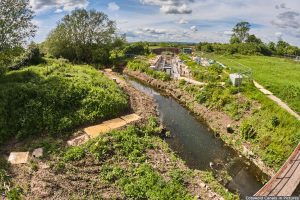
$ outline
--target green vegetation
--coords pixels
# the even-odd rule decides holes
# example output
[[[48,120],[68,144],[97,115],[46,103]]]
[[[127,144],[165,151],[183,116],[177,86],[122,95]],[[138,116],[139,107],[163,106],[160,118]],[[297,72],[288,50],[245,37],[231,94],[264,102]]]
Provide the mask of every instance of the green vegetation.
[[[158,126],[158,124],[154,118],[150,118],[146,125],[139,127],[131,126],[124,130],[111,132],[94,139],[83,145],[78,147],[71,147],[64,152],[57,163],[55,168],[60,173],[66,173],[67,165],[76,165],[77,162],[81,163],[85,158],[91,162],[91,157],[96,162],[101,163],[99,178],[101,184],[105,184],[111,186],[115,186],[121,191],[125,198],[136,199],[194,199],[192,195],[188,192],[186,185],[194,176],[192,170],[186,169],[178,169],[175,164],[181,161],[171,151],[168,146],[159,136],[161,130]],[[173,163],[165,174],[161,174],[159,170],[151,164],[151,157],[147,152],[150,150],[156,150],[160,148],[162,152],[169,154],[172,161],[167,161]],[[232,194],[219,184],[213,176],[203,172],[201,176],[206,177],[205,182],[227,199],[231,199],[238,197]],[[155,163],[155,165],[163,165],[166,163]]]
[[[251,71],[254,79],[288,104],[291,108],[300,113],[300,72],[299,74],[300,67],[300,63],[293,61],[294,60],[273,57],[257,56],[244,56],[242,55],[222,56],[214,54],[208,54],[207,56],[220,62],[231,68],[234,71],[239,71],[243,72],[247,71]]]
[[[215,66],[210,67],[213,69],[208,70],[192,61],[186,57],[181,58],[186,59],[186,63],[190,68],[196,79],[200,81],[205,81],[209,83],[201,87],[183,83],[179,86],[193,95],[195,100],[207,107],[226,112],[232,118],[241,122],[239,135],[244,141],[250,141],[255,152],[271,167],[279,168],[287,158],[300,141],[300,122],[256,89],[250,79],[245,78],[241,87],[237,88],[232,86],[226,73],[219,71],[219,74],[225,82],[223,86],[218,83],[218,79],[208,78],[217,73],[213,70]],[[268,63],[267,58],[273,62],[274,69],[278,68],[278,72],[271,72],[272,68],[264,67],[264,64],[256,65],[246,64],[251,66],[259,72],[265,70],[264,73],[254,73],[254,77],[260,77],[270,84],[282,89],[289,83],[297,85],[297,75],[296,71],[298,66],[294,66],[276,67],[277,63],[295,63],[292,61],[276,58],[266,57],[254,56],[233,56],[241,59],[241,61],[255,62],[256,59],[262,61],[265,59],[265,63]],[[223,62],[231,67],[234,64],[227,58],[230,56],[220,56],[217,60]],[[284,78],[287,73],[291,78],[289,79]],[[200,76],[196,73],[202,73],[206,78]],[[215,58],[213,53],[208,58]],[[234,70],[239,70],[242,68],[237,68],[233,67]],[[295,73],[290,73],[292,68]]]
[[[148,55],[150,52],[149,48],[147,43],[141,42],[135,42],[137,43],[132,43],[127,45],[124,49],[123,52],[124,54],[129,56],[142,55]]]
[[[171,76],[164,72],[155,70],[150,68],[150,63],[149,65],[145,59],[134,59],[136,60],[129,61],[127,65],[128,69],[130,70],[143,72],[156,79],[159,79],[165,81],[169,81]]]
[[[263,43],[261,39],[257,38],[254,34],[250,35],[249,32],[251,28],[251,24],[248,22],[238,22],[232,30],[232,35],[229,43],[230,44],[201,42],[197,45],[197,49],[204,52],[209,53],[213,52],[219,54],[227,54],[227,55],[231,54],[254,55],[263,55],[268,56],[275,55],[284,56],[288,55],[291,56],[295,56],[300,55],[300,48],[291,45],[286,42],[281,40],[276,43],[272,42],[267,44]]]
[[[114,22],[108,19],[106,14],[94,10],[88,11],[84,9],[78,9],[66,15],[58,24],[56,28],[51,32],[43,46],[44,51],[56,58],[63,57],[73,62],[80,63],[107,64],[109,63],[110,51],[116,47],[115,44],[120,45],[119,37],[116,33],[116,27]],[[115,43],[116,40],[119,41]]]
[[[0,137],[0,143],[5,142],[8,138],[15,137],[26,137],[44,133],[63,135],[63,132],[69,131],[82,124],[95,122],[97,120],[102,120],[115,117],[124,112],[128,109],[128,98],[118,87],[114,82],[108,79],[92,68],[88,66],[75,66],[62,62],[48,62],[50,63],[30,67],[20,70],[7,73],[0,79]]]
[[[229,80],[228,74],[224,73],[222,67],[215,64],[209,67],[204,67],[198,64],[193,61],[189,57],[185,55],[181,55],[180,58],[185,61],[185,63],[191,71],[193,78],[198,81],[207,83],[207,85],[200,87],[194,85],[182,83],[179,85],[182,89],[187,91],[192,94],[197,102],[205,105],[206,107],[222,111],[226,113],[235,120],[239,120],[242,116],[250,110],[251,102],[241,98],[237,94],[238,92],[243,90],[243,88],[237,88],[232,85]]]

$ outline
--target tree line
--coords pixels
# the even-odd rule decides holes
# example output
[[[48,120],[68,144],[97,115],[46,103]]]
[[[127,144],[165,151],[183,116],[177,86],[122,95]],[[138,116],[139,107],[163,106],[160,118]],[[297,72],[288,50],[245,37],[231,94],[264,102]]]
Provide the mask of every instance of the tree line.
[[[232,30],[233,33],[230,39],[230,43],[226,44],[222,43],[215,43],[201,42],[197,45],[197,49],[201,51],[208,52],[208,53],[213,52],[220,54],[237,54],[250,55],[281,56],[300,56],[300,50],[298,47],[290,45],[290,44],[282,40],[280,40],[276,43],[273,42],[265,43],[259,38],[254,35],[249,33],[251,26],[249,22],[238,22]]]

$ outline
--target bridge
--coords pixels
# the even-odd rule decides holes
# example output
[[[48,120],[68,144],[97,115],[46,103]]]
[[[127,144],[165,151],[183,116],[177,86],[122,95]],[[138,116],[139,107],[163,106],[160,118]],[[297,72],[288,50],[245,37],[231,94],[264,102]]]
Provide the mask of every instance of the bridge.
[[[300,182],[300,142],[294,151],[285,163],[277,173],[254,195],[257,196],[292,196],[292,195],[296,189]]]

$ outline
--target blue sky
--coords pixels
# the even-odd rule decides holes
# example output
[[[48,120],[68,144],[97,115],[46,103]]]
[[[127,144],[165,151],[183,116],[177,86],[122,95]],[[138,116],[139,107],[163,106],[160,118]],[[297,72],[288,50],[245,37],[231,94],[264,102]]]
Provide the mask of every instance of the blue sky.
[[[36,14],[34,22],[39,28],[35,41],[39,42],[43,41],[51,30],[64,15],[77,8],[95,9],[106,13],[110,19],[115,20],[120,33],[126,33],[128,41],[164,41],[197,42],[203,41],[214,42],[228,42],[231,32],[232,27],[238,22],[244,20],[250,22],[252,26],[251,32],[255,34],[265,42],[276,41],[281,38],[294,45],[300,46],[300,0],[191,0],[30,0],[30,3]]]

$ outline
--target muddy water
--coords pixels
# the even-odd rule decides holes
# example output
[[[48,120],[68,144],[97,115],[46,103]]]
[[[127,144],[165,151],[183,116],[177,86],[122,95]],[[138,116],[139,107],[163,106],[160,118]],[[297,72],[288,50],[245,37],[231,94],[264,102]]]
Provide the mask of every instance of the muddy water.
[[[131,84],[137,89],[153,97],[156,101],[158,105],[159,115],[162,122],[167,129],[171,131],[172,137],[166,140],[170,146],[186,163],[190,168],[202,170],[212,170],[217,176],[222,171],[226,171],[233,179],[225,185],[230,191],[238,192],[242,198],[252,195],[262,187],[262,185],[259,180],[263,177],[267,177],[254,165],[253,165],[230,148],[222,141],[214,136],[214,134],[208,129],[206,125],[197,120],[189,111],[174,100],[173,98],[164,96],[150,87],[143,85],[134,80],[130,79]]]

